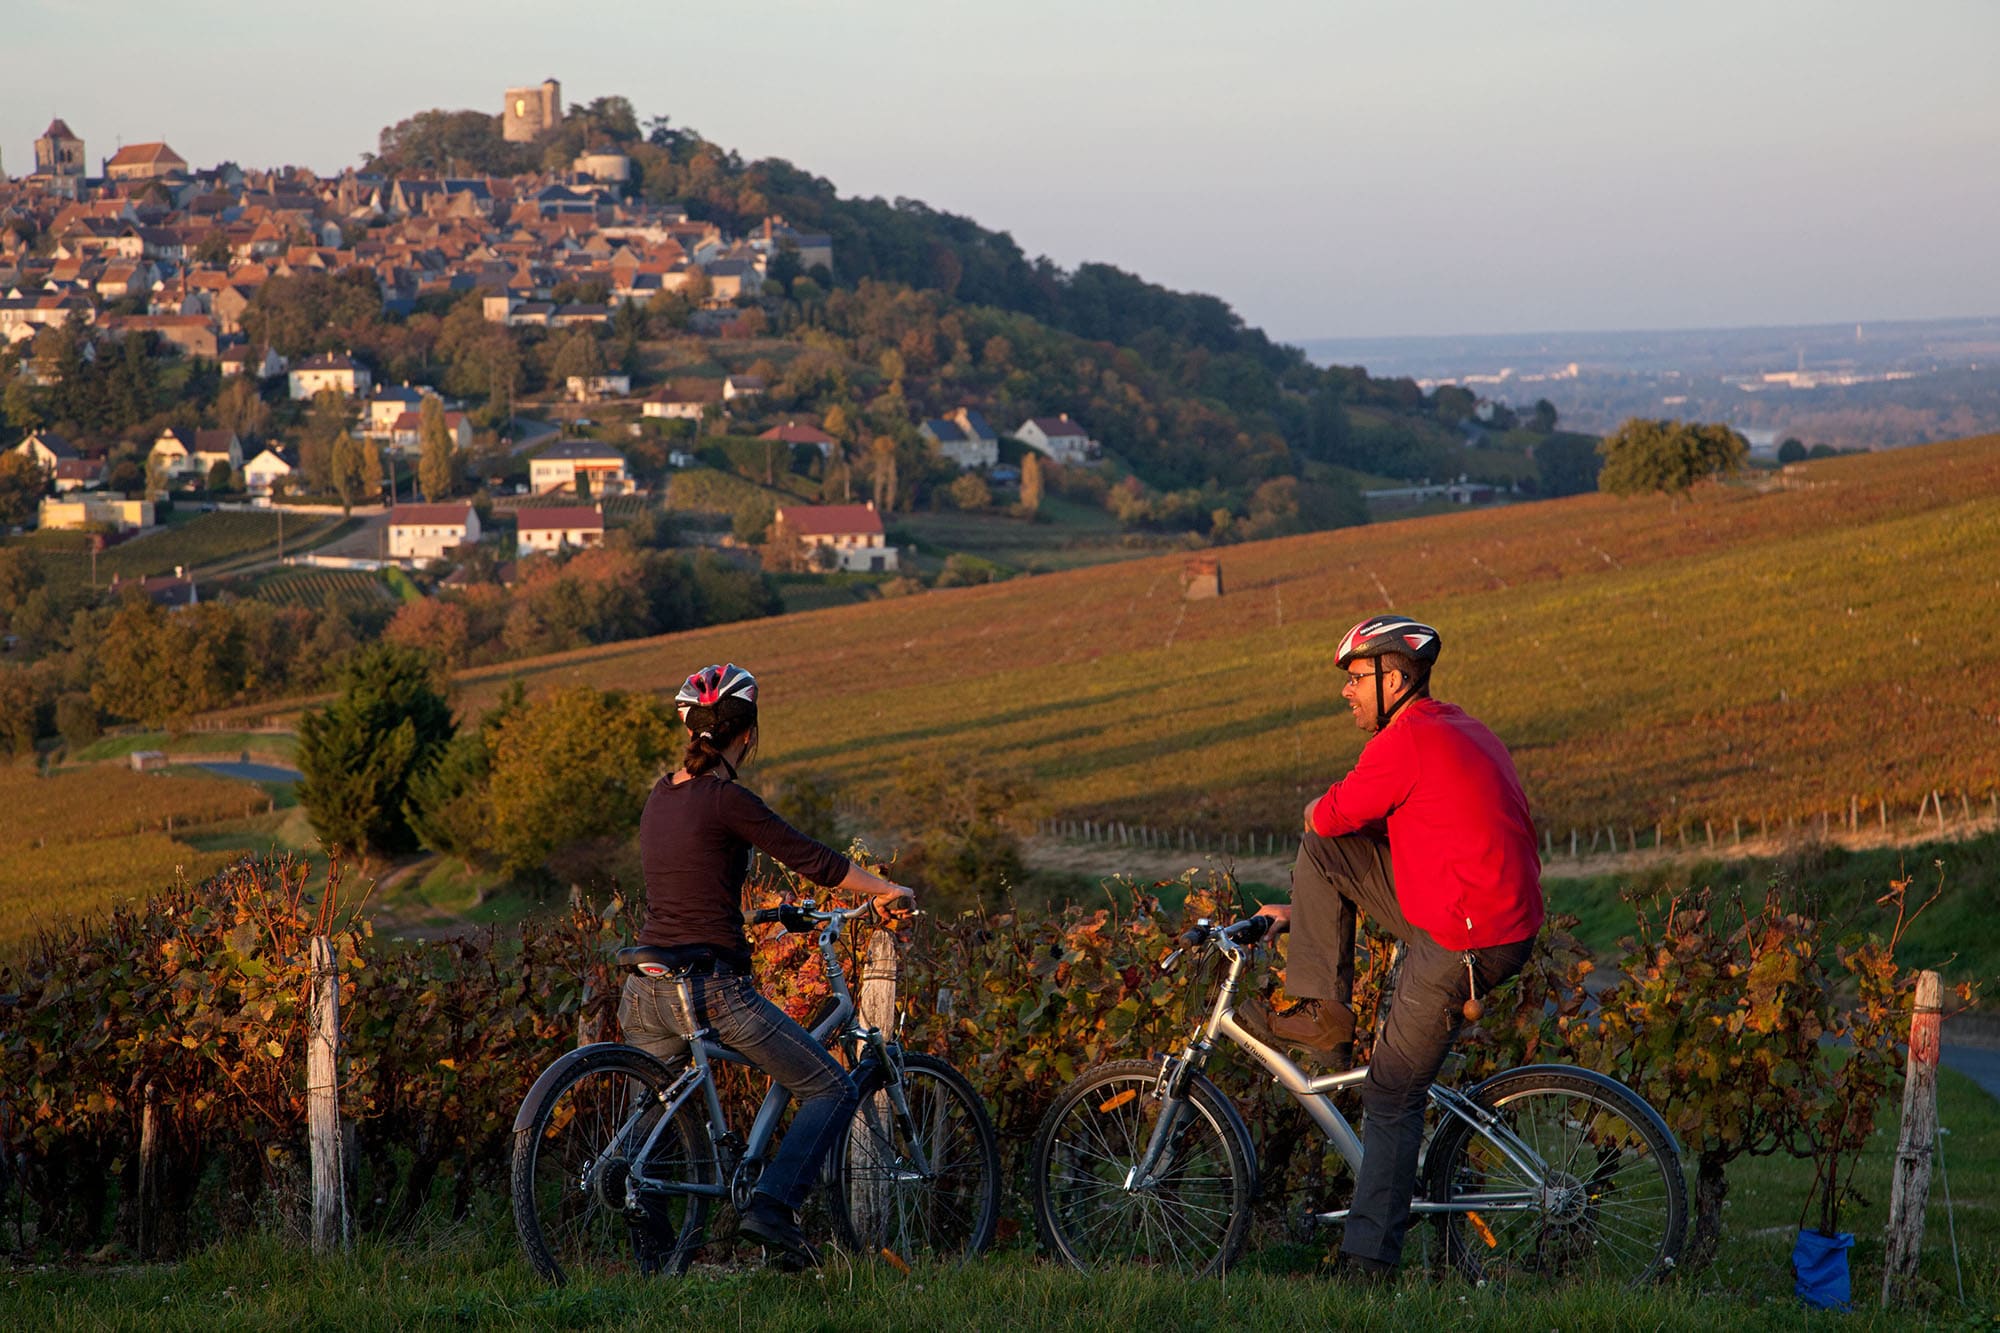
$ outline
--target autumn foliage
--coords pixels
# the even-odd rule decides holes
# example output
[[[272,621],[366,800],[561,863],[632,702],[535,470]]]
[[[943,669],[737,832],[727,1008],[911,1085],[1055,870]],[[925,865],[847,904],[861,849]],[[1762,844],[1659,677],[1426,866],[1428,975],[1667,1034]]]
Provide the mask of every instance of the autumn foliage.
[[[180,883],[139,908],[42,940],[24,964],[0,974],[0,1139],[22,1198],[0,1225],[0,1248],[77,1252],[135,1236],[139,1129],[148,1086],[165,1131],[156,1177],[171,1250],[198,1238],[172,1229],[199,1215],[225,1230],[297,1222],[303,1210],[307,937],[329,932],[341,955],[344,1112],[354,1124],[353,1205],[363,1228],[393,1228],[426,1208],[464,1217],[503,1198],[513,1115],[536,1073],[581,1039],[615,1037],[619,984],[609,953],[637,930],[631,904],[583,905],[510,933],[410,944],[381,943],[333,897],[309,895],[300,865],[242,862],[201,885]],[[1523,977],[1493,997],[1468,1075],[1535,1060],[1597,1067],[1630,1083],[1661,1109],[1710,1188],[1708,1222],[1719,1227],[1722,1173],[1738,1154],[1789,1151],[1839,1168],[1872,1128],[1875,1106],[1899,1081],[1893,1041],[1907,1023],[1908,993],[1888,940],[1822,941],[1821,926],[1790,896],[1775,893],[1760,907],[1699,895],[1646,907],[1608,986],[1587,999],[1590,964],[1559,930]],[[1096,1061],[1175,1049],[1187,1038],[1213,992],[1200,968],[1162,974],[1155,965],[1191,916],[1233,916],[1235,888],[1224,880],[1186,884],[1185,906],[1169,912],[1151,892],[1127,889],[1098,911],[925,918],[903,925],[902,1039],[963,1069],[991,1106],[1012,1173],[1044,1109],[1070,1079]],[[1241,1105],[1258,1144],[1266,1220],[1339,1198],[1338,1170],[1283,1094],[1225,1054],[1209,1070]],[[761,984],[794,1016],[806,1019],[828,996],[811,940],[768,926],[756,941]],[[1357,998],[1364,1059],[1391,955],[1377,937]],[[724,1089],[742,1116],[762,1090],[739,1070]],[[751,891],[760,904],[792,890],[774,880]],[[848,938],[850,980],[870,927]],[[1820,1042],[1822,1035],[1852,1040],[1844,1059]]]

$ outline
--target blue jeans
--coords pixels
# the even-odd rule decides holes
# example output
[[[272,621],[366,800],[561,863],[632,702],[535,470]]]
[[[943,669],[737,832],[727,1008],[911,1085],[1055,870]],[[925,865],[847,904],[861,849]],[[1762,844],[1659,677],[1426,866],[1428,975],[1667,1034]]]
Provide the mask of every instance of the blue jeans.
[[[857,1107],[860,1097],[850,1076],[809,1033],[756,991],[751,977],[736,975],[703,975],[690,978],[695,1014],[678,1014],[677,982],[671,977],[655,978],[633,975],[625,980],[618,1016],[626,1041],[675,1067],[687,1059],[687,1034],[706,1026],[717,1040],[748,1057],[798,1102],[791,1124],[761,1175],[755,1192],[790,1208],[799,1208],[816,1180],[822,1164]]]

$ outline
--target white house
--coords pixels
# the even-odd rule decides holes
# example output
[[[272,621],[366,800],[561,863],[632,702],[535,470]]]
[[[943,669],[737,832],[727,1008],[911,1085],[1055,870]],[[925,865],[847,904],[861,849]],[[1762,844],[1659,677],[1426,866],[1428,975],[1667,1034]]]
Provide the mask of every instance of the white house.
[[[765,392],[768,386],[765,380],[761,377],[744,374],[730,376],[725,379],[722,394],[724,401],[733,400],[740,397],[760,395]]]
[[[259,352],[253,352],[246,344],[224,349],[219,356],[220,371],[225,376],[248,374],[259,381],[273,378],[286,372],[286,361],[267,345]]]
[[[807,547],[831,550],[840,570],[862,572],[889,572],[898,569],[898,551],[886,544],[883,525],[872,502],[860,505],[786,506],[776,510],[775,521],[786,525]]]
[[[411,410],[403,413],[395,420],[387,436],[389,448],[399,453],[414,454],[421,452],[421,411]],[[463,452],[471,449],[473,434],[469,419],[464,413],[447,411],[442,415],[455,451]]]
[[[193,442],[182,432],[170,427],[162,431],[153,443],[148,456],[148,470],[169,477],[187,475],[193,472]]]
[[[289,373],[289,396],[294,400],[309,400],[323,390],[331,389],[350,397],[366,397],[372,386],[372,376],[366,367],[347,354],[327,353],[304,360],[293,366]]]
[[[631,389],[631,377],[623,373],[588,376],[568,376],[566,382],[566,396],[571,401],[585,403],[595,402],[610,398],[623,398],[629,396]]]
[[[567,547],[579,549],[600,544],[605,536],[602,506],[589,507],[525,508],[517,511],[517,555],[524,556],[539,552],[553,553]]]
[[[701,421],[707,406],[722,402],[721,388],[712,381],[695,381],[671,384],[656,391],[642,401],[642,416],[673,420]]]
[[[941,455],[957,464],[961,469],[994,467],[999,461],[998,436],[981,413],[962,407],[946,417],[924,420],[918,432],[931,441]]]
[[[587,491],[597,497],[622,494],[631,488],[625,458],[617,449],[587,441],[563,441],[550,447],[530,460],[530,487],[535,494]]]
[[[278,449],[268,446],[243,467],[243,477],[246,490],[253,495],[270,495],[278,483],[291,476],[297,467],[296,462]]]
[[[234,476],[240,470],[244,462],[240,439],[232,429],[196,430],[194,446],[189,459],[195,476],[205,478],[217,462],[226,463]]]
[[[1060,463],[1078,463],[1095,459],[1100,448],[1082,427],[1071,420],[1066,412],[1054,418],[1044,417],[1029,418],[1014,434],[1028,446]]]
[[[434,392],[423,386],[414,387],[405,384],[400,386],[382,386],[376,389],[368,401],[363,429],[370,438],[385,439],[390,437],[399,418],[406,412],[420,411],[424,395]]]
[[[476,509],[465,503],[397,505],[389,514],[389,555],[396,559],[426,560],[439,558],[458,546],[476,543],[480,538],[480,523]]]
[[[73,446],[63,435],[45,430],[31,433],[10,451],[30,458],[52,476],[56,473],[61,463],[81,457]]]

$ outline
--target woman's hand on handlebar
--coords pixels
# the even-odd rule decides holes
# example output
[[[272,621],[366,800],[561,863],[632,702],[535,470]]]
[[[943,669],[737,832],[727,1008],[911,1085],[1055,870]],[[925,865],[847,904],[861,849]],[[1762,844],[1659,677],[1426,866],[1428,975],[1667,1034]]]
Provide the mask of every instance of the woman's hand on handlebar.
[[[894,911],[908,911],[914,903],[915,893],[909,887],[897,884],[865,868],[857,862],[850,862],[848,873],[837,887],[842,891],[874,899],[877,911],[886,917]]]

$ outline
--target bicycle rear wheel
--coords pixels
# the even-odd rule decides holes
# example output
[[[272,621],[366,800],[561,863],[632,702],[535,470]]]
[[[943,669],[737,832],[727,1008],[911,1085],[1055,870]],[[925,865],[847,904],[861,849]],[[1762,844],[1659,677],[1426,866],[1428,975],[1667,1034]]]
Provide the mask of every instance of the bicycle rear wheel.
[[[626,1185],[665,1108],[659,1097],[671,1080],[664,1066],[633,1047],[611,1046],[584,1055],[526,1111],[527,1124],[516,1133],[511,1178],[516,1226],[529,1259],[538,1272],[555,1284],[630,1271],[681,1273],[698,1248],[709,1205],[707,1197],[684,1192],[647,1193],[637,1213],[626,1211]],[[642,1165],[644,1178],[682,1185],[711,1185],[715,1176],[712,1150],[698,1106],[688,1102],[673,1116]]]
[[[861,1101],[830,1161],[832,1216],[841,1244],[853,1252],[873,1255],[886,1249],[901,1258],[951,1262],[979,1254],[990,1244],[997,1224],[1001,1178],[996,1134],[983,1101],[963,1076],[945,1062],[923,1054],[904,1054],[902,1087],[909,1113],[907,1122],[897,1111],[887,1087],[887,1071],[877,1064],[863,1073],[859,1086]]]
[[[1463,1201],[1469,1210],[1436,1215],[1445,1259],[1475,1283],[1530,1281],[1552,1283],[1599,1279],[1634,1285],[1666,1275],[1676,1264],[1685,1233],[1685,1185],[1676,1149],[1653,1109],[1636,1094],[1613,1081],[1578,1070],[1529,1066],[1497,1075],[1474,1090],[1475,1099],[1495,1114],[1546,1166],[1538,1179],[1510,1160],[1492,1139],[1454,1116],[1442,1123],[1427,1153],[1426,1193],[1433,1202]]]
[[[1088,1072],[1058,1099],[1039,1129],[1031,1160],[1036,1219],[1043,1243],[1069,1263],[1086,1270],[1117,1263],[1147,1264],[1195,1275],[1221,1274],[1239,1256],[1248,1230],[1254,1177],[1252,1153],[1225,1098],[1206,1078],[1191,1078],[1172,1136],[1146,1187],[1133,1189],[1126,1184],[1151,1142],[1161,1111],[1159,1062],[1125,1060]]]

